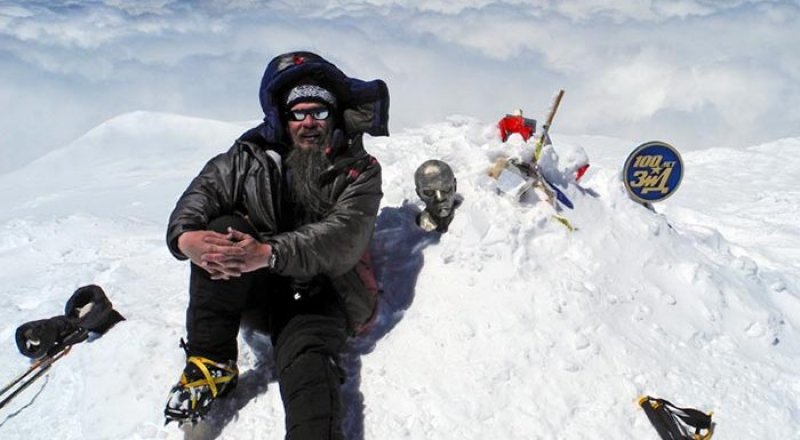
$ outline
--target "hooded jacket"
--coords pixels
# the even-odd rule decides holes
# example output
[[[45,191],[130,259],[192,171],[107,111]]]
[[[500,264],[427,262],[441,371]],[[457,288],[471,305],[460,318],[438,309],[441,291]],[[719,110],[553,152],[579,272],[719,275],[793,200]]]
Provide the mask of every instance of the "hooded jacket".
[[[177,241],[182,232],[207,229],[208,222],[222,215],[237,213],[245,216],[259,233],[261,242],[269,242],[277,256],[276,266],[271,270],[280,275],[300,279],[322,275],[327,276],[342,299],[353,331],[358,332],[374,313],[377,287],[368,269],[366,254],[382,196],[381,183],[381,168],[378,162],[364,150],[361,140],[363,133],[379,136],[388,135],[388,91],[384,82],[379,80],[367,82],[345,76],[335,65],[310,52],[295,52],[276,57],[268,65],[261,83],[260,98],[265,117],[263,123],[243,134],[228,151],[211,159],[194,179],[178,201],[170,217],[166,242],[173,255],[182,261],[188,258],[178,249]],[[319,184],[322,192],[333,206],[321,220],[289,230],[281,226],[287,224],[281,211],[284,180],[281,157],[290,147],[280,100],[287,87],[306,77],[311,77],[331,87],[338,99],[337,111],[344,138],[341,146],[330,151],[331,166],[322,174]]]

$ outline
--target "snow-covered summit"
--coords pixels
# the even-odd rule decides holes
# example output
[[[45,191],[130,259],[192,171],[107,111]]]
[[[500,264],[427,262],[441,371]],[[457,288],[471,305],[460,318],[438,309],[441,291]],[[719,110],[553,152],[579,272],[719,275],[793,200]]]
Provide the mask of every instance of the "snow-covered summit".
[[[225,151],[242,132],[257,123],[229,123],[164,113],[134,112],[121,115],[104,122],[69,144],[53,151],[20,169],[0,176],[0,188],[6,208],[0,214],[0,219],[8,219],[28,215],[51,217],[80,212],[98,215],[128,215],[141,218],[164,220],[170,207],[164,204],[175,202],[162,195],[181,191],[188,183],[185,178],[194,174],[214,154]]]
[[[593,165],[581,182],[586,191],[568,187],[576,209],[562,212],[579,229],[572,233],[551,219],[551,207],[529,201],[521,203],[499,194],[486,171],[499,154],[527,155],[530,147],[517,138],[501,144],[491,122],[456,115],[443,122],[364,141],[383,166],[385,195],[373,245],[376,269],[383,286],[381,318],[373,334],[355,342],[347,359],[346,428],[352,438],[522,439],[657,438],[635,400],[642,393],[668,398],[677,404],[714,412],[718,438],[798,438],[800,377],[795,368],[800,358],[800,270],[788,260],[800,247],[796,222],[800,195],[790,182],[800,163],[792,154],[800,140],[787,139],[743,150],[713,149],[684,154],[686,176],[677,194],[651,212],[627,198],[619,173],[627,153],[635,147],[613,139],[552,134],[556,152],[582,148]],[[165,222],[177,197],[208,158],[226,149],[249,124],[230,124],[140,111],[110,120],[71,144],[15,172],[0,176],[0,196],[6,207],[0,215],[0,262],[5,293],[0,299],[0,361],[4,366],[3,383],[28,364],[14,349],[13,332],[21,322],[57,315],[74,289],[88,283],[101,284],[126,320],[100,339],[78,347],[9,408],[0,410],[0,435],[4,438],[182,438],[181,430],[161,427],[165,394],[182,369],[183,358],[177,343],[182,334],[188,282],[186,265],[170,258],[163,241]],[[263,336],[247,330],[241,337],[240,369],[246,374],[233,397],[220,405],[216,435],[226,439],[283,438],[283,413],[275,384],[263,385],[260,379],[274,377],[270,362],[258,357],[270,351]],[[454,168],[463,200],[448,233],[438,236],[422,235],[412,223],[417,204],[412,173],[425,159],[443,159]]]

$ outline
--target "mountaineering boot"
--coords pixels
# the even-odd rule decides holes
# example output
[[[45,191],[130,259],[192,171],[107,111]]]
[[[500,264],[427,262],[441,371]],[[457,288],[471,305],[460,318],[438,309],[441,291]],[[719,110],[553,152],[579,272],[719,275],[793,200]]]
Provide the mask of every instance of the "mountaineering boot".
[[[238,370],[234,361],[219,363],[200,356],[190,356],[179,381],[170,391],[165,409],[166,424],[172,421],[176,421],[181,425],[186,422],[195,423],[202,419],[207,413],[212,402],[217,398],[225,396],[235,388],[238,377]]]

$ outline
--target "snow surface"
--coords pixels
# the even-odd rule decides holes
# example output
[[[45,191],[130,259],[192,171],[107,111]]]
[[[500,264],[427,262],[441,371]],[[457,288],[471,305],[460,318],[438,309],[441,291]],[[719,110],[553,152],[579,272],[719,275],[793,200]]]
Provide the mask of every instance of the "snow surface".
[[[714,412],[717,439],[800,439],[800,266],[799,139],[785,139],[744,149],[710,149],[684,153],[686,175],[677,194],[650,211],[628,199],[619,173],[627,155],[638,143],[601,137],[553,135],[557,158],[551,171],[563,174],[586,154],[593,165],[581,182],[585,192],[571,184],[566,190],[576,210],[562,212],[580,229],[571,233],[551,218],[553,208],[530,197],[519,203],[498,193],[485,171],[500,154],[530,156],[531,148],[515,136],[505,145],[496,136],[493,122],[455,115],[440,123],[365,141],[369,151],[383,163],[385,194],[373,244],[376,269],[383,287],[380,319],[372,333],[353,341],[344,362],[349,376],[345,387],[346,431],[351,439],[555,439],[658,438],[635,399],[644,394],[666,398],[679,405]],[[4,291],[0,299],[0,381],[4,384],[30,363],[15,350],[14,331],[23,322],[62,314],[65,301],[78,286],[99,283],[126,319],[101,338],[80,345],[0,413],[0,436],[4,439],[175,439],[179,438],[282,439],[284,418],[266,336],[246,327],[240,335],[240,385],[231,397],[219,402],[210,427],[188,434],[174,425],[163,427],[163,409],[168,389],[177,380],[185,360],[177,342],[183,337],[189,266],[170,257],[164,241],[167,218],[179,195],[208,158],[226,149],[250,123],[235,124],[139,111],[109,120],[74,142],[20,169],[0,176],[0,278]],[[454,168],[463,201],[447,234],[423,234],[412,223],[419,206],[411,179],[417,166],[431,157],[444,160]]]

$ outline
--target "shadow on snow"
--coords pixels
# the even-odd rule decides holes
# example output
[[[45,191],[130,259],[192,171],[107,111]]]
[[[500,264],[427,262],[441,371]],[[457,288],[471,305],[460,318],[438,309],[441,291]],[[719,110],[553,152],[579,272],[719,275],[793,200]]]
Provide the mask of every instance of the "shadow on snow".
[[[416,218],[420,211],[416,206],[405,202],[401,207],[396,208],[390,207],[384,208],[378,217],[371,248],[373,267],[380,289],[378,300],[378,314],[371,328],[364,334],[352,339],[342,357],[342,366],[346,373],[346,381],[342,387],[343,415],[343,430],[348,440],[364,440],[364,399],[360,390],[361,380],[361,356],[373,351],[378,341],[391,331],[399,322],[413,301],[418,277],[424,262],[423,251],[427,246],[438,243],[441,234],[434,232],[425,232],[416,225]]]

